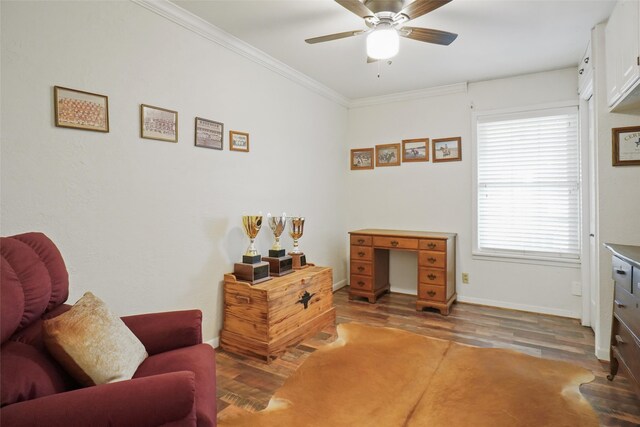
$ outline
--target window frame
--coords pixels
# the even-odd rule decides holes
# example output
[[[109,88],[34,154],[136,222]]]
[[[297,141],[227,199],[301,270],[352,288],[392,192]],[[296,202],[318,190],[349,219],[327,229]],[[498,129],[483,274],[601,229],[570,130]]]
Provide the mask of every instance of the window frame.
[[[580,269],[582,264],[583,246],[582,235],[584,214],[583,209],[584,189],[583,180],[584,176],[581,131],[581,120],[578,100],[562,102],[539,104],[521,107],[476,111],[472,112],[471,128],[472,138],[472,192],[473,196],[472,207],[472,259],[479,260],[544,265]],[[577,258],[565,258],[531,254],[523,254],[482,250],[478,246],[478,137],[477,133],[478,127],[478,119],[490,116],[500,116],[519,115],[526,113],[538,114],[544,110],[549,110],[550,115],[554,111],[568,108],[574,108],[577,116],[577,130],[579,183],[578,196],[578,240],[580,247]]]

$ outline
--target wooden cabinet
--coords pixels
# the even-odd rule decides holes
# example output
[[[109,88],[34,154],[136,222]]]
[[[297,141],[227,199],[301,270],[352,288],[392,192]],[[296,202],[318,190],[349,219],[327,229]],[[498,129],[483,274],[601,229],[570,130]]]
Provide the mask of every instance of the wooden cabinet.
[[[640,2],[636,0],[619,0],[614,8],[606,26],[605,33],[606,67],[607,99],[609,107],[614,107],[624,102],[626,98],[635,98],[640,90]]]
[[[252,286],[248,282],[238,281],[233,274],[226,274],[224,278],[224,321],[221,333],[221,345],[224,350],[259,358],[268,362],[285,352],[288,347],[296,344],[304,339],[312,336],[329,324],[335,324],[335,310],[333,302],[332,272],[331,268],[310,265],[308,268]]]
[[[350,299],[357,297],[367,298],[370,303],[375,303],[378,297],[390,290],[389,275],[389,250],[413,251],[418,253],[418,276],[416,310],[428,307],[437,308],[442,314],[447,315],[451,305],[456,300],[455,283],[455,233],[435,233],[415,231],[367,229],[350,232]]]
[[[640,396],[640,247],[622,245],[609,244],[605,246],[614,253],[612,260],[612,277],[615,282],[613,312],[613,318],[610,353],[611,359],[609,380],[613,380],[621,366],[625,370]]]

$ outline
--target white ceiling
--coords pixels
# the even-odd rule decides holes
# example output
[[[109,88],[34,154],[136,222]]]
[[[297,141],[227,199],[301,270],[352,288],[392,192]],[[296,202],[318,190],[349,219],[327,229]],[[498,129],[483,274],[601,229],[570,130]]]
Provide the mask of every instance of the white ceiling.
[[[456,0],[428,14],[411,21],[408,25],[438,29],[460,34],[450,46],[434,45],[401,38],[400,52],[390,63],[366,64],[365,37],[359,36],[312,45],[303,42],[307,38],[351,30],[366,29],[363,20],[331,0],[173,0],[174,3],[350,99],[354,99],[433,87],[462,82],[470,82],[576,66],[586,48],[592,27],[607,20],[616,0]]]

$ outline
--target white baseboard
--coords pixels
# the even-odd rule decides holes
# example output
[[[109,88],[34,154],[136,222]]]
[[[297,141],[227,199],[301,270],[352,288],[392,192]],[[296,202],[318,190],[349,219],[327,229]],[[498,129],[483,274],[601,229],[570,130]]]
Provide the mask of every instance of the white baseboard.
[[[417,296],[417,290],[415,291],[413,291],[401,288],[396,288],[392,286],[390,288],[390,292],[395,293]]]
[[[610,361],[610,352],[609,348],[606,348],[596,347],[595,356],[600,360],[606,361]]]
[[[335,292],[340,289],[346,286],[348,280],[344,279],[340,281],[333,284],[333,292]]]
[[[217,348],[219,345],[219,337],[214,337],[213,339],[206,341],[203,343],[210,345],[214,348]]]
[[[458,295],[457,300],[464,303],[469,303],[517,310],[552,315],[577,319],[582,318],[580,313],[567,310],[544,307],[500,301]]]

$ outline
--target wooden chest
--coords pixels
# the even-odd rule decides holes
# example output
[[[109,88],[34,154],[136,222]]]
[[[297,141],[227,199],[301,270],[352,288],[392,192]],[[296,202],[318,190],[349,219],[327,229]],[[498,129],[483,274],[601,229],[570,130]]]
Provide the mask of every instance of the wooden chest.
[[[286,351],[287,347],[294,345],[305,339],[314,335],[326,326],[335,324],[335,309],[333,305],[332,282],[332,268],[309,265],[308,268],[252,286],[248,282],[238,281],[233,274],[226,274],[224,278],[224,321],[221,333],[221,345],[224,350],[254,357],[269,362]]]

